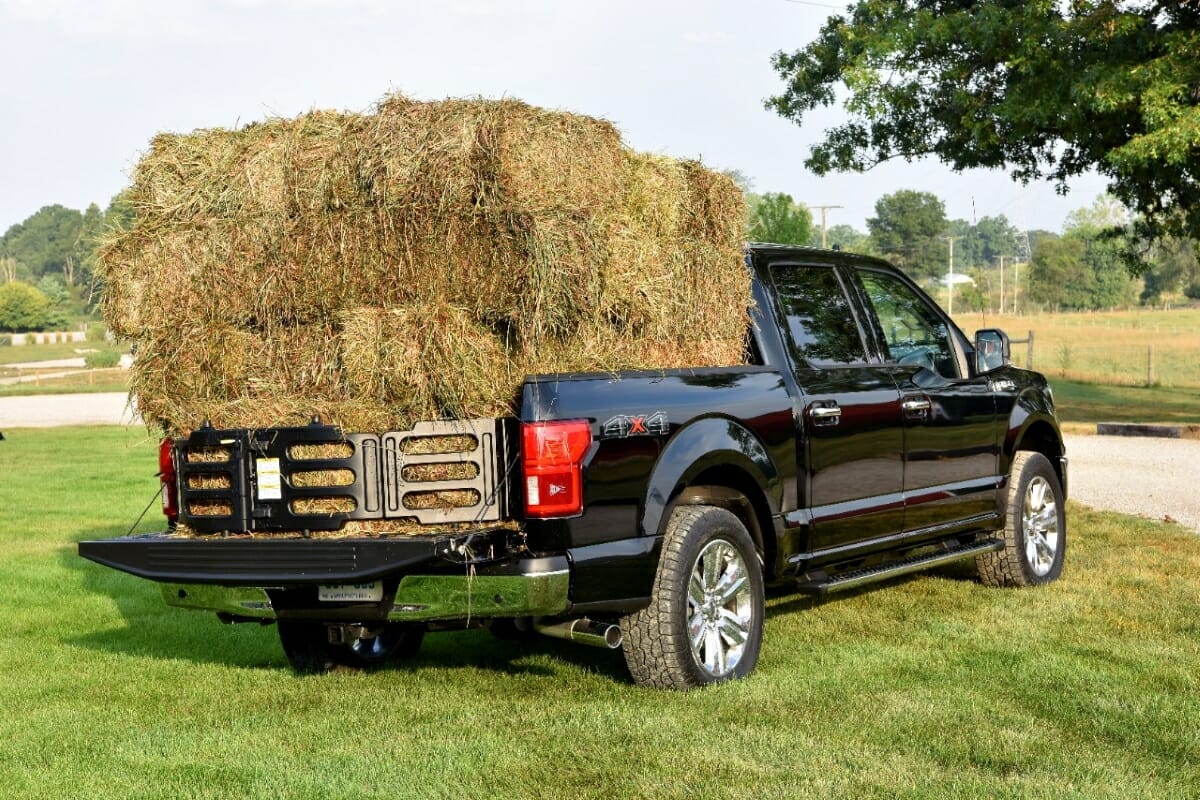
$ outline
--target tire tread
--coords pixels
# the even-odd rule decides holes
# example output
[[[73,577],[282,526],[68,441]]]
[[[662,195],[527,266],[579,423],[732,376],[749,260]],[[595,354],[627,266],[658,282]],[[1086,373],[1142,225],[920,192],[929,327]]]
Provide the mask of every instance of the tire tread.
[[[740,520],[728,510],[712,506],[695,505],[676,508],[668,524],[649,606],[622,619],[621,626],[624,639],[623,649],[626,662],[635,683],[642,686],[672,689],[686,689],[702,684],[691,665],[691,648],[686,636],[686,602],[676,602],[671,595],[672,587],[683,577],[685,581],[692,566],[685,552],[691,541],[691,533],[708,515],[733,530],[740,530],[746,541],[751,541]],[[752,669],[757,657],[757,650],[746,666]],[[758,565],[756,558],[746,564],[751,571]]]
[[[995,587],[1024,587],[1046,582],[1057,577],[1057,572],[1052,572],[1051,577],[1039,580],[1029,572],[1023,548],[1024,536],[1021,527],[1026,477],[1031,471],[1039,471],[1044,467],[1054,486],[1059,487],[1058,480],[1046,457],[1038,451],[1022,450],[1016,453],[1012,463],[1005,509],[1005,524],[1003,531],[1004,549],[976,556],[976,566],[980,579],[985,585]],[[1065,525],[1063,526],[1060,550],[1065,550]],[[1055,498],[1061,504],[1061,487]]]

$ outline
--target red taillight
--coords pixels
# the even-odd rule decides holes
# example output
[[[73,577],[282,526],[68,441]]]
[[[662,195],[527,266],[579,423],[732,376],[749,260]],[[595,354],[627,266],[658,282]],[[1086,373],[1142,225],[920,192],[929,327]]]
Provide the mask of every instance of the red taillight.
[[[168,437],[161,441],[159,455],[159,474],[162,486],[161,495],[163,512],[170,523],[174,524],[178,518],[178,501],[176,481],[176,470],[174,456],[173,439]]]
[[[583,512],[582,478],[582,462],[590,447],[592,439],[590,422],[583,420],[564,421],[526,423],[522,425],[522,459],[525,482],[525,507],[527,516],[538,518],[575,516]]]

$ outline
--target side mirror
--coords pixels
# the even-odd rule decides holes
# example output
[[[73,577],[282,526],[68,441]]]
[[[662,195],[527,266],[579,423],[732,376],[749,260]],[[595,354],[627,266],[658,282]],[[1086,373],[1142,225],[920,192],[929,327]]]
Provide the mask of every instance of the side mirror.
[[[1010,363],[1010,342],[1006,334],[1001,329],[984,329],[976,332],[974,341],[976,374],[985,374]]]

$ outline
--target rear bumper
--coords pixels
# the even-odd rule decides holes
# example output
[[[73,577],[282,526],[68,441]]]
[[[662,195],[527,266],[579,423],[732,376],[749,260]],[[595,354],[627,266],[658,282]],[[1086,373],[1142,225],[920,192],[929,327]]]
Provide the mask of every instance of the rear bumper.
[[[197,610],[214,611],[227,620],[259,620],[265,622],[281,618],[365,618],[404,622],[425,622],[504,617],[550,617],[564,614],[569,608],[570,574],[566,557],[525,559],[503,568],[492,568],[475,575],[408,575],[401,578],[393,591],[389,585],[384,602],[370,607],[339,603],[318,604],[311,595],[295,598],[297,590],[238,586],[234,587],[202,584],[162,584],[162,597],[169,606]]]

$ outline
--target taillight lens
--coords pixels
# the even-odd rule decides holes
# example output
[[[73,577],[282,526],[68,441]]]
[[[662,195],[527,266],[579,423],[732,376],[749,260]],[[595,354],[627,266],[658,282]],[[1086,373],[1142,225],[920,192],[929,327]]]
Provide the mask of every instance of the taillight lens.
[[[527,516],[538,518],[574,516],[583,512],[583,499],[582,462],[591,445],[591,425],[586,419],[548,422],[524,423],[522,427],[522,460],[525,483],[525,507]]]
[[[176,523],[178,518],[178,502],[174,454],[173,439],[168,437],[161,441],[159,455],[159,475],[162,485],[161,489],[162,507],[163,513],[171,524]]]

